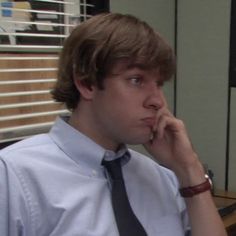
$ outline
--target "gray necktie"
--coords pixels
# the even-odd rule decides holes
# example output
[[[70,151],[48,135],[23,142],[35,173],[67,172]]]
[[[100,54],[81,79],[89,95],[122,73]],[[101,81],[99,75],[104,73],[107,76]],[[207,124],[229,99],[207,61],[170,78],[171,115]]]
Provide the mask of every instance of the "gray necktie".
[[[121,158],[119,158],[112,161],[103,161],[103,163],[102,163],[106,168],[111,178],[112,182],[112,201],[114,213],[118,228],[120,236],[147,236],[147,234],[139,221],[133,212],[128,199],[126,191],[122,173],[121,164],[120,165]]]

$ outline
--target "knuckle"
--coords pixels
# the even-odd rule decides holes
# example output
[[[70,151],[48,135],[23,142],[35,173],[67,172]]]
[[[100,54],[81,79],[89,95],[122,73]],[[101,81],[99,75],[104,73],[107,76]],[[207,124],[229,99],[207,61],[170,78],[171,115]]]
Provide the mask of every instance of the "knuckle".
[[[185,127],[184,122],[182,120],[178,119],[177,120],[177,124],[180,128],[184,129]]]

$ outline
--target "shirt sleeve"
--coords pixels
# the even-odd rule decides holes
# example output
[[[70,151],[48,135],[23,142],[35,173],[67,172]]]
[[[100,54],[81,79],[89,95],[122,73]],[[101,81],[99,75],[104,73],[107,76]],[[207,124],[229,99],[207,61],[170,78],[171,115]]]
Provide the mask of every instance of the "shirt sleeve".
[[[13,236],[29,236],[33,235],[30,225],[30,218],[28,212],[27,202],[25,198],[24,193],[19,180],[13,170],[9,166],[9,165],[0,158],[0,217],[0,235]]]
[[[163,173],[165,173],[164,177],[165,177],[166,180],[168,180],[168,184],[167,184],[170,188],[174,197],[174,200],[177,206],[178,211],[181,219],[183,232],[184,232],[184,236],[191,236],[191,229],[190,222],[187,210],[186,204],[184,199],[180,194],[179,189],[180,187],[179,182],[174,172],[162,166],[159,166],[159,167]]]

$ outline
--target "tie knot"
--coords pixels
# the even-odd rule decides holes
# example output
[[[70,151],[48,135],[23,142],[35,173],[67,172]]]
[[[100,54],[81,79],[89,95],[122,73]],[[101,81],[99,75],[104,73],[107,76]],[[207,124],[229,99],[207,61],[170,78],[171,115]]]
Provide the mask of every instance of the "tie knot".
[[[121,162],[121,158],[117,158],[117,159],[110,161],[103,160],[102,165],[104,165],[104,166],[107,170],[112,180],[121,180],[123,177],[122,178]]]

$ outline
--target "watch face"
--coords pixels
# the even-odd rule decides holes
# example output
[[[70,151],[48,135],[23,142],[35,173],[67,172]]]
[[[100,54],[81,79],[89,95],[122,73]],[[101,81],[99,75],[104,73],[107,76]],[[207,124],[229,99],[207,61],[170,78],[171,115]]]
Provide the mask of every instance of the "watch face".
[[[208,174],[205,174],[205,178],[208,179],[209,182],[211,186],[211,188],[213,188],[213,184],[211,179]]]

